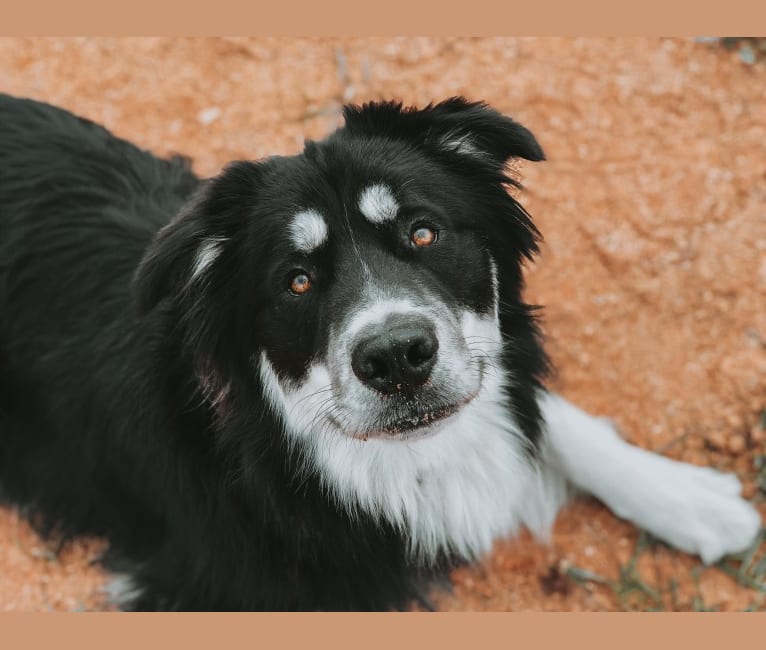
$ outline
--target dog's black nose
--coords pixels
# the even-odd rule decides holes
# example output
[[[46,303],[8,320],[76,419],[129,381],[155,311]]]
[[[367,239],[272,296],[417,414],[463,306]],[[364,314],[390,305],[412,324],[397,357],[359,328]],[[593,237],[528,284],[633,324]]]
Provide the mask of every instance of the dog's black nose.
[[[352,368],[357,377],[366,385],[386,395],[401,392],[407,393],[424,384],[429,378],[437,357],[438,339],[429,323],[418,320],[401,320],[393,323],[388,323],[378,332],[358,342],[352,352]]]

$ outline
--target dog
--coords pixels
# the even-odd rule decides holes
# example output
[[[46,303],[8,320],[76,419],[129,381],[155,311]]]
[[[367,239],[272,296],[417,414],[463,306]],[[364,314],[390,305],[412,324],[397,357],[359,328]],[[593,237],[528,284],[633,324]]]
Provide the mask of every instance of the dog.
[[[483,103],[454,98],[418,109],[387,101],[344,107],[344,125],[322,141],[308,141],[299,155],[233,162],[212,180],[195,177],[186,158],[159,159],[86,120],[36,100],[0,97],[0,480],[6,501],[22,507],[43,534],[104,536],[110,543],[103,564],[116,573],[110,593],[121,608],[135,610],[400,610],[426,600],[428,586],[449,568],[487,554],[494,541],[525,528],[544,541],[559,510],[575,491],[594,495],[617,514],[678,549],[701,556],[707,564],[747,548],[759,532],[761,517],[741,496],[736,476],[671,460],[627,444],[606,419],[592,417],[544,387],[548,369],[534,307],[524,303],[522,265],[537,253],[540,236],[528,213],[510,193],[509,160],[543,161],[543,149],[529,130]]]

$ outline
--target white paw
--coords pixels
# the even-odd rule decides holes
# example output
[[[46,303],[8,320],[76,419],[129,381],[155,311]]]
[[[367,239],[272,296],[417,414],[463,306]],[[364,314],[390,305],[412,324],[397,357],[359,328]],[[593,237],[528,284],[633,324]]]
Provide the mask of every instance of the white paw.
[[[726,555],[742,552],[753,543],[762,525],[760,514],[752,505],[740,497],[741,485],[736,476],[719,472],[713,469],[676,462],[659,456],[649,455],[638,465],[643,465],[644,481],[634,486],[634,498],[623,504],[624,515],[660,539],[683,551],[699,555],[706,564],[714,563]]]
[[[735,474],[722,472],[709,467],[701,467],[685,464],[680,464],[686,469],[690,476],[690,480],[695,480],[710,489],[725,495],[737,497],[741,496],[742,485],[739,479]]]
[[[547,451],[550,463],[576,487],[599,498],[619,516],[631,521],[663,541],[681,550],[698,555],[708,564],[715,562],[725,555],[743,552],[753,543],[762,525],[758,510],[740,497],[741,485],[736,476],[711,469],[678,462],[631,445],[622,439],[608,419],[593,417],[556,395],[545,393],[539,398],[547,426]]]

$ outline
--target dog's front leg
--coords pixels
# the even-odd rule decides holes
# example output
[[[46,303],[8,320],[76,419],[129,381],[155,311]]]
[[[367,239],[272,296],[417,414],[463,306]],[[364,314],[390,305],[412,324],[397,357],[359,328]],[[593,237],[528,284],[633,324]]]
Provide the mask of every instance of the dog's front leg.
[[[607,420],[591,416],[555,394],[545,393],[539,399],[546,425],[546,445],[543,453],[547,471],[559,472],[575,487],[598,498],[619,516],[630,521],[678,549],[699,555],[705,563],[713,563],[725,555],[743,551],[752,544],[761,526],[761,517],[754,507],[740,497],[741,484],[735,475],[672,460],[631,445],[622,439]]]

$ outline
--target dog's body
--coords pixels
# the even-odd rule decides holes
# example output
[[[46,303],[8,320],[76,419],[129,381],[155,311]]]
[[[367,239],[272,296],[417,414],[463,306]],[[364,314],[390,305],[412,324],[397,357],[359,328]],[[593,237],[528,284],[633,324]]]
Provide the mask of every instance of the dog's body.
[[[543,539],[572,487],[597,495],[616,512],[676,546],[710,561],[748,547],[761,525],[757,512],[740,498],[737,478],[665,459],[625,444],[605,420],[591,417],[542,388],[546,364],[531,310],[522,300],[521,260],[536,252],[536,231],[524,210],[506,193],[503,167],[509,158],[543,159],[539,145],[527,130],[483,105],[455,99],[417,112],[386,103],[346,109],[346,127],[296,156],[233,164],[213,181],[198,181],[183,159],[160,160],[63,111],[31,101],[0,97],[0,484],[10,500],[28,507],[43,527],[108,536],[112,565],[128,574],[122,606],[140,609],[382,609],[407,607],[433,573],[488,551],[493,540],[526,526]]]

